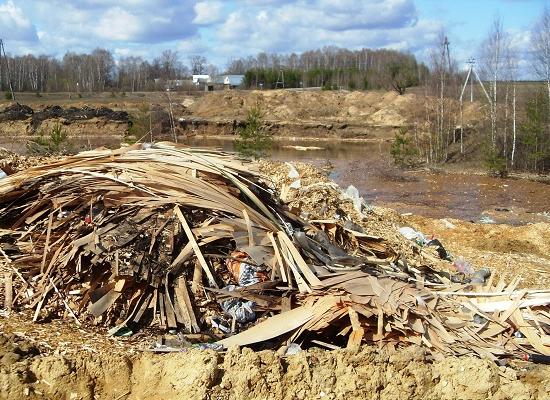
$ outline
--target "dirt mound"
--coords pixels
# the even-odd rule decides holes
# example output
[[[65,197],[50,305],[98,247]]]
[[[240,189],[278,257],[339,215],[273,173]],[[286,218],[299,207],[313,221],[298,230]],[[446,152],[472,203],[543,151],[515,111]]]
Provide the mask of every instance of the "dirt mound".
[[[88,106],[64,108],[60,106],[48,106],[42,109],[34,110],[27,105],[13,104],[0,111],[0,132],[7,136],[17,137],[25,134],[30,135],[34,134],[49,133],[56,125],[62,125],[70,136],[79,136],[117,134],[121,135],[125,134],[130,123],[130,118],[128,113],[124,111],[115,111],[106,107],[93,108]]]
[[[16,103],[9,106],[0,112],[0,122],[11,121],[24,120],[28,118],[31,118],[33,114],[33,110],[29,106],[18,104],[20,103]]]
[[[34,129],[37,129],[44,120],[61,118],[68,123],[95,118],[102,118],[111,121],[120,121],[128,123],[129,121],[129,114],[124,111],[114,111],[111,109],[106,107],[94,108],[86,106],[80,108],[72,107],[65,109],[59,106],[49,106],[41,110],[34,112],[32,116],[32,125]]]
[[[260,106],[268,121],[336,123],[345,123],[378,126],[393,127],[404,126],[415,122],[419,115],[422,115],[423,103],[416,94],[408,94],[400,96],[393,92],[373,91],[365,92],[329,91],[274,90],[270,91],[246,91],[214,92],[202,97],[188,106],[196,117],[213,118],[224,120],[245,119],[247,108],[256,104]]]
[[[92,354],[80,353],[67,356],[40,350],[15,336],[0,336],[2,362],[0,366],[0,398],[13,400],[42,398],[55,399],[170,399],[234,399],[339,399],[346,398],[379,399],[407,398],[412,399],[497,399],[546,398],[550,393],[549,366],[527,366],[520,362],[514,367],[499,367],[490,361],[467,357],[460,358],[450,357],[429,363],[422,349],[413,346],[402,351],[380,350],[366,346],[356,351],[340,350],[335,351],[307,350],[291,356],[282,356],[272,351],[254,352],[250,350],[233,348],[223,356],[212,351],[189,351],[177,354],[159,355],[143,353],[133,357],[114,355],[108,353]]]

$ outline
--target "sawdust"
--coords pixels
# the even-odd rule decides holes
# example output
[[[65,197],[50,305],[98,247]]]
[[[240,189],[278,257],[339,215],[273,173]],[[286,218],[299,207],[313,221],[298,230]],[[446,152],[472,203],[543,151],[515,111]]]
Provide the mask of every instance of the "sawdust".
[[[512,367],[500,367],[490,361],[469,357],[459,358],[451,357],[429,363],[421,348],[411,347],[399,352],[366,347],[356,351],[343,350],[327,351],[312,349],[290,356],[282,356],[272,351],[254,352],[248,349],[232,348],[225,356],[211,351],[190,351],[177,354],[159,355],[144,353],[132,357],[106,353],[96,356],[81,353],[68,356],[40,350],[17,337],[2,335],[0,353],[2,360],[11,358],[10,364],[0,363],[0,398],[13,400],[42,398],[55,399],[164,399],[342,399],[346,398],[379,399],[407,398],[412,399],[512,399],[547,398],[550,394],[550,366],[529,366],[522,362]]]

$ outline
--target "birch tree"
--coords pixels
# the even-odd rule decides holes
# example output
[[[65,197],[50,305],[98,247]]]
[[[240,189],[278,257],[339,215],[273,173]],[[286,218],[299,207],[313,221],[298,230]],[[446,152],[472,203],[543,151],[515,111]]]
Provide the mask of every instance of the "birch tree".
[[[545,81],[550,106],[550,13],[549,9],[545,7],[541,16],[534,28],[532,34],[532,46],[534,54],[534,66],[536,74]]]
[[[517,87],[518,65],[518,61],[517,56],[514,50],[509,43],[506,50],[506,60],[507,80],[511,83],[512,87],[512,98],[511,102],[512,108],[512,146],[510,158],[510,163],[512,168],[514,167],[514,163],[515,159],[517,143],[517,114],[516,99],[517,101],[516,92]]]
[[[498,82],[501,77],[504,64],[504,56],[503,51],[505,40],[505,36],[500,18],[498,16],[494,18],[492,26],[486,39],[482,44],[481,55],[481,65],[482,73],[485,79],[490,81],[489,92],[490,98],[491,142],[491,151],[496,152],[497,127],[498,95]]]

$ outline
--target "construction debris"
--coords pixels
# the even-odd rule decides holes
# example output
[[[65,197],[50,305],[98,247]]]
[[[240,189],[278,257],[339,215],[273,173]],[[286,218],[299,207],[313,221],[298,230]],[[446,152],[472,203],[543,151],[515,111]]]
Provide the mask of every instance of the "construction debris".
[[[493,359],[528,354],[550,355],[550,290],[517,290],[518,282],[494,282],[484,269],[468,283],[438,269],[429,261],[437,259],[417,250],[418,257],[407,257],[384,240],[341,218],[306,221],[298,216],[302,212],[281,202],[269,179],[258,172],[256,164],[245,162],[228,153],[186,147],[168,143],[136,145],[118,150],[95,150],[9,175],[0,181],[0,262],[13,278],[13,306],[33,308],[35,322],[47,316],[65,316],[78,324],[102,324],[114,335],[130,334],[143,327],[184,332],[189,335],[206,332],[215,339],[210,348],[251,345],[277,348],[321,346],[331,348],[355,348],[364,342],[392,348],[409,344],[425,345],[433,356],[475,354]],[[292,190],[309,190],[311,185],[302,185]],[[440,254],[438,261],[451,263]]]

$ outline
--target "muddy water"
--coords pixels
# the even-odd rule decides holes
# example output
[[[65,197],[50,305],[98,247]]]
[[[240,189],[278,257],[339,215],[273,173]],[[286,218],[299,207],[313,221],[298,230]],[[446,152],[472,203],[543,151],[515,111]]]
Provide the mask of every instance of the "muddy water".
[[[411,213],[437,218],[454,218],[477,221],[486,216],[499,223],[522,224],[533,222],[550,222],[550,185],[526,180],[492,178],[481,175],[471,175],[452,173],[433,173],[425,171],[402,172],[392,166],[388,154],[389,144],[378,142],[338,142],[322,140],[275,141],[271,156],[274,160],[307,162],[320,166],[331,165],[331,179],[343,187],[355,185],[370,204],[389,206],[403,213]],[[118,147],[121,138],[111,136],[71,139],[75,149],[82,150],[99,146]],[[233,138],[208,138],[197,136],[190,138],[181,138],[181,142],[191,145],[218,148],[229,151],[233,150]],[[0,140],[0,147],[5,147],[13,151],[24,153],[26,149],[23,142]],[[303,147],[320,147],[304,151]]]
[[[370,204],[389,206],[403,213],[412,213],[437,218],[454,218],[477,221],[484,217],[489,218],[499,223],[519,224],[550,221],[550,185],[526,180],[493,178],[482,175],[470,175],[455,173],[434,173],[427,171],[402,172],[392,166],[389,157],[389,144],[377,142],[333,142],[318,140],[314,141],[275,141],[271,157],[276,160],[309,162],[320,166],[330,164],[332,167],[331,178],[343,187],[355,185]],[[227,150],[233,150],[232,140],[195,137],[189,140],[188,144],[221,148]],[[301,150],[288,146],[321,147],[321,149]]]

